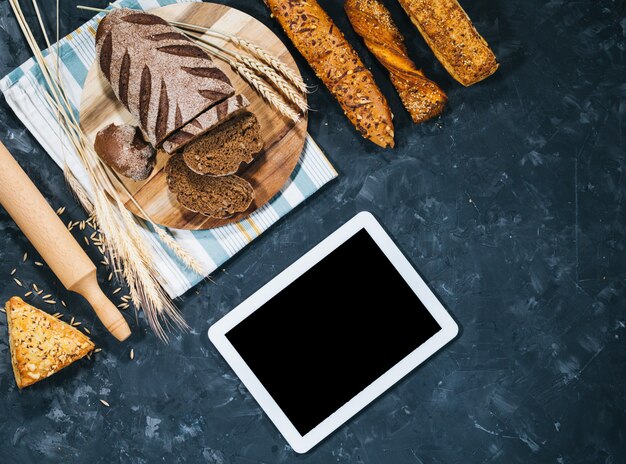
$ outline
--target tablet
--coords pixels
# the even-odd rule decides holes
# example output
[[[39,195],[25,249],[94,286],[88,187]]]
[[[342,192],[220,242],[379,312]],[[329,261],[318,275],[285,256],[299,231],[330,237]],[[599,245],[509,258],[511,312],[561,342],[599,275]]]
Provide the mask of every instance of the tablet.
[[[210,339],[249,391],[296,452],[304,454],[454,338],[458,332],[458,326],[371,213],[362,212],[346,223],[216,323],[209,330]]]

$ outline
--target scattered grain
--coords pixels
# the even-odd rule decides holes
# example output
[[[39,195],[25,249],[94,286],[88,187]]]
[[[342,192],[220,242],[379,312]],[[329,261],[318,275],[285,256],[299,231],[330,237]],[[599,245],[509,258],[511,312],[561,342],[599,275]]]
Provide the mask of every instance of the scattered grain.
[[[130,359],[133,360],[134,358],[134,349],[131,349],[130,354]]]
[[[23,286],[22,282],[18,279],[17,278],[13,278],[13,279],[18,286],[23,287]]]
[[[24,296],[27,297],[31,296],[33,292],[31,291],[29,291],[25,293]]]
[[[16,273],[16,269],[13,269],[10,274],[12,276]]]
[[[56,301],[54,300],[44,300],[45,303],[50,304],[56,304]]]
[[[28,253],[26,251],[23,256],[23,262],[25,262],[26,261],[28,257]]]
[[[98,400],[105,406],[108,407],[110,407],[110,404],[106,401],[103,399]]]
[[[44,264],[38,261],[36,261],[35,264],[37,266],[42,267],[43,265]]]

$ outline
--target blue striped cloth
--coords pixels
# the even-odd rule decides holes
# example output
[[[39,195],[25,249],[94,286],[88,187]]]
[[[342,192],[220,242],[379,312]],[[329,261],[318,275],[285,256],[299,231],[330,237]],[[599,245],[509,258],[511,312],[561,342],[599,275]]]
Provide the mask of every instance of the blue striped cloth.
[[[336,171],[310,136],[307,136],[305,147],[297,167],[284,187],[269,203],[238,223],[206,231],[170,230],[178,242],[198,259],[208,275],[325,184],[337,176]],[[45,85],[38,65],[31,59],[1,80],[0,87],[10,107],[53,159],[61,167],[66,161],[79,181],[87,188],[89,183],[77,155],[61,132],[56,115],[46,101],[44,94]],[[59,41],[60,71],[72,106],[78,118],[82,89],[89,69],[95,59],[95,45],[94,36],[101,13],[78,29]],[[179,296],[204,278],[186,269],[170,251],[162,246],[155,233],[146,226],[144,232],[146,239],[153,245],[160,274],[160,282],[172,298]],[[174,3],[182,3],[194,0],[122,0],[115,3],[121,6],[138,9],[149,9]],[[53,53],[46,53],[47,59],[57,61],[55,44]]]

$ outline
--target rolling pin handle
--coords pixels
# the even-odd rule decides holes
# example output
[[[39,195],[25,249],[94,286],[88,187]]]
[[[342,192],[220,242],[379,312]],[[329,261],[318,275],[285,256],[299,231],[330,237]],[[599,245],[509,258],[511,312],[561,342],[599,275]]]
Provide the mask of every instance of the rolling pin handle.
[[[88,274],[68,289],[80,294],[89,302],[100,319],[109,332],[113,335],[120,341],[126,340],[131,334],[130,327],[122,315],[102,291],[97,282],[95,268],[94,271]]]

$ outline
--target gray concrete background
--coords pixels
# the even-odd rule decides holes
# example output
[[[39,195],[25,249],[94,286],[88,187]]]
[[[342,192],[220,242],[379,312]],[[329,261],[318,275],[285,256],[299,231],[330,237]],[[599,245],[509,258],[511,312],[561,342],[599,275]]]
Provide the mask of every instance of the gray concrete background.
[[[394,0],[387,1],[407,38],[412,57],[448,92],[450,105],[440,120],[414,127],[380,66],[368,54],[348,24],[340,1],[320,0],[374,72],[396,115],[397,150],[384,152],[358,137],[323,86],[311,95],[310,131],[342,175],[252,244],[212,277],[177,301],[193,330],[162,345],[140,320],[129,343],[118,344],[104,333],[83,301],[66,293],[46,268],[33,265],[36,254],[4,211],[0,211],[0,300],[22,292],[8,277],[14,267],[23,282],[35,282],[69,304],[71,314],[89,326],[102,352],[23,392],[17,390],[11,373],[4,315],[0,317],[0,462],[181,463],[508,463],[626,463],[625,333],[626,273],[624,120],[626,113],[624,0],[462,1],[501,62],[500,71],[483,83],[467,89],[454,82],[439,65]],[[209,326],[357,212],[365,208],[377,216],[459,322],[463,331],[458,339],[304,457],[295,455],[205,337]],[[66,204],[65,221],[85,218],[64,185],[62,174],[0,98],[0,136],[55,208]],[[7,73],[30,56],[6,1],[0,3],[0,76]],[[64,1],[61,25],[66,34],[90,17],[72,7],[78,3],[102,6],[104,1]],[[223,2],[249,12],[277,30],[261,0],[235,0]],[[297,60],[310,84],[319,84],[300,56]]]

